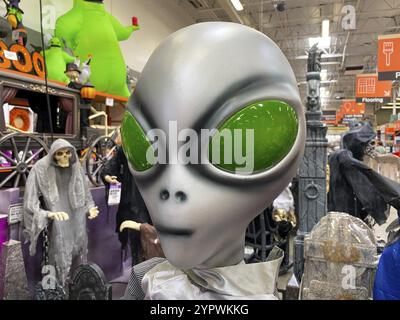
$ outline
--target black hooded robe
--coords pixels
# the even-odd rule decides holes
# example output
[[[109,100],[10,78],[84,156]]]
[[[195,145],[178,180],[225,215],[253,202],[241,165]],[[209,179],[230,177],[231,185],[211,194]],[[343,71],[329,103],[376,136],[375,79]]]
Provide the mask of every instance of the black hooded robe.
[[[132,264],[135,264],[141,261],[141,255],[140,232],[125,229],[122,233],[119,230],[120,226],[124,221],[131,220],[140,223],[147,223],[151,224],[151,220],[146,206],[132,175],[129,169],[127,160],[121,146],[116,148],[116,153],[113,158],[108,161],[103,168],[101,174],[103,181],[106,184],[104,179],[106,175],[116,176],[118,181],[121,182],[121,198],[116,217],[116,232],[117,232],[123,249],[125,248],[129,239],[130,241],[132,260]]]
[[[381,175],[362,162],[363,157],[370,141],[374,139],[376,135],[369,123],[365,123],[354,127],[342,137],[342,143],[343,149],[337,151],[331,155],[329,160],[330,170],[330,190],[328,196],[328,210],[332,211],[348,213],[359,218],[364,219],[369,215],[380,225],[385,223],[389,214],[389,204],[399,210],[400,208],[400,184]]]

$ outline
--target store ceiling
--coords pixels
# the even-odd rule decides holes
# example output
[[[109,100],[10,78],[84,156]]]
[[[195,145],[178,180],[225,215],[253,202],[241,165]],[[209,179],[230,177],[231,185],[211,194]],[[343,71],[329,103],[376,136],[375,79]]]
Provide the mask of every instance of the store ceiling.
[[[305,74],[306,70],[306,51],[309,47],[309,37],[321,37],[322,20],[329,19],[330,25],[331,47],[327,50],[331,58],[323,58],[323,68],[328,71],[327,79],[323,84],[325,93],[324,104],[324,109],[335,109],[339,107],[341,102],[337,98],[354,98],[355,92],[355,72],[369,73],[376,71],[377,40],[379,35],[383,34],[400,33],[400,0],[356,0],[352,1],[336,0],[285,0],[286,10],[280,13],[274,8],[274,3],[283,1],[273,0],[241,0],[244,10],[240,12],[236,11],[231,4],[230,0],[174,0],[188,12],[197,22],[212,21],[231,21],[246,24],[263,32],[276,42],[285,53],[293,68],[299,83],[301,93],[304,98],[306,94]],[[344,16],[341,12],[344,5],[353,5],[356,9],[356,30],[344,31],[341,22]],[[359,71],[351,72],[345,69],[355,67]]]

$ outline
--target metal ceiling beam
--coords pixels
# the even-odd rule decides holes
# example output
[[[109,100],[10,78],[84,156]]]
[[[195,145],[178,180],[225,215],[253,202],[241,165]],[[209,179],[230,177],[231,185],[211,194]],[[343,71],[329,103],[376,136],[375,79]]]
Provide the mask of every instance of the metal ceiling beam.
[[[323,19],[320,17],[311,17],[308,19],[303,18],[299,19],[290,19],[290,22],[299,22],[297,23],[289,24],[288,27],[291,28],[295,28],[307,26],[308,27],[321,27],[321,23]],[[357,19],[358,23],[363,22],[369,22],[373,19],[387,19],[391,21],[393,21],[394,17],[400,15],[400,9],[397,10],[397,15],[384,17],[375,14],[374,12],[374,16],[368,16],[364,18],[361,18]],[[264,29],[268,30],[269,29],[280,29],[281,24],[279,23],[264,23]],[[331,19],[332,21],[332,17],[327,16],[323,18]]]
[[[293,10],[301,8],[312,8],[316,6],[323,6],[334,5],[337,3],[330,1],[332,0],[324,0],[327,2],[320,2],[323,0],[315,0],[317,1],[313,5],[309,5],[292,7],[289,7],[285,10],[288,11]],[[243,3],[244,8],[256,7],[260,7],[262,3],[265,7],[266,9],[267,7],[266,5],[270,4],[272,9],[272,6],[274,2],[273,0],[266,0],[262,1],[258,1]],[[223,10],[222,6],[218,7],[203,9],[199,9],[199,12],[206,12],[210,10]],[[296,0],[285,0],[287,4],[288,3],[294,3],[296,4],[300,1]],[[264,13],[273,13],[276,11],[272,10],[265,10]]]
[[[342,31],[341,24],[342,17],[341,8],[347,4],[355,5],[357,0],[286,0],[287,6],[285,12],[277,12],[273,6],[273,0],[241,0],[245,10],[238,13],[231,4],[230,0],[198,0],[206,4],[202,9],[197,9],[195,17],[202,21],[215,20],[216,15],[220,19],[242,23],[249,25],[247,17],[252,19],[252,26],[261,29],[276,42],[289,59],[299,83],[305,81],[305,67],[307,56],[304,55],[308,47],[308,38],[321,36],[321,22],[324,17],[332,21],[331,33],[332,39],[331,55],[326,56],[323,61],[324,69],[330,70],[327,85],[332,96],[337,91],[342,91],[340,95],[349,98],[353,98],[355,93],[355,76],[345,76],[340,69],[344,50],[347,65],[362,64],[367,71],[372,70],[376,63],[378,35],[390,33],[400,33],[400,18],[400,0],[377,1],[373,0],[358,0],[357,28],[350,33]],[[334,108],[342,102],[327,98],[328,108]],[[300,90],[304,98],[306,92],[306,86],[301,85]]]
[[[398,31],[400,28],[400,26],[391,26],[389,27],[385,27],[378,29],[371,30],[367,30],[353,31],[352,34],[354,35],[371,34],[375,34],[379,35],[384,32]],[[298,40],[302,40],[307,39],[311,37],[316,37],[320,36],[320,33],[313,33],[315,34],[310,34],[299,36],[289,37],[273,38],[273,40],[279,42],[277,41]],[[346,36],[348,32],[342,32],[338,33],[331,33],[331,36],[335,36],[337,37],[342,36]]]
[[[343,57],[343,54],[341,53],[337,54],[324,54],[322,55],[322,59],[333,58],[339,58]],[[303,56],[299,56],[291,58],[293,60],[307,60],[308,58],[308,56],[306,55],[301,55]]]

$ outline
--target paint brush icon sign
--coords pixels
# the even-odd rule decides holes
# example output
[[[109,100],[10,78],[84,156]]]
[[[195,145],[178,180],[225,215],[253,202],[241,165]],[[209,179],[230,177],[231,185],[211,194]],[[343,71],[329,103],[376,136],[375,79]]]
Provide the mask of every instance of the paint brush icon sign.
[[[391,57],[394,52],[394,43],[392,42],[384,42],[383,47],[383,53],[385,54],[386,58],[386,66],[390,66],[391,64]]]

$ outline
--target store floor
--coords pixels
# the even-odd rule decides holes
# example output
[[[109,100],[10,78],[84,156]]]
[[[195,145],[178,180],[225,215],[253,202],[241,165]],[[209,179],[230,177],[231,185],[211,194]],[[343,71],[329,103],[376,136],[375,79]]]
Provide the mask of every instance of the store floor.
[[[131,268],[131,258],[129,258],[124,262],[123,269],[124,271],[122,275],[118,278],[111,281],[112,287],[112,296],[113,300],[119,300],[123,297],[128,283],[130,278]]]

